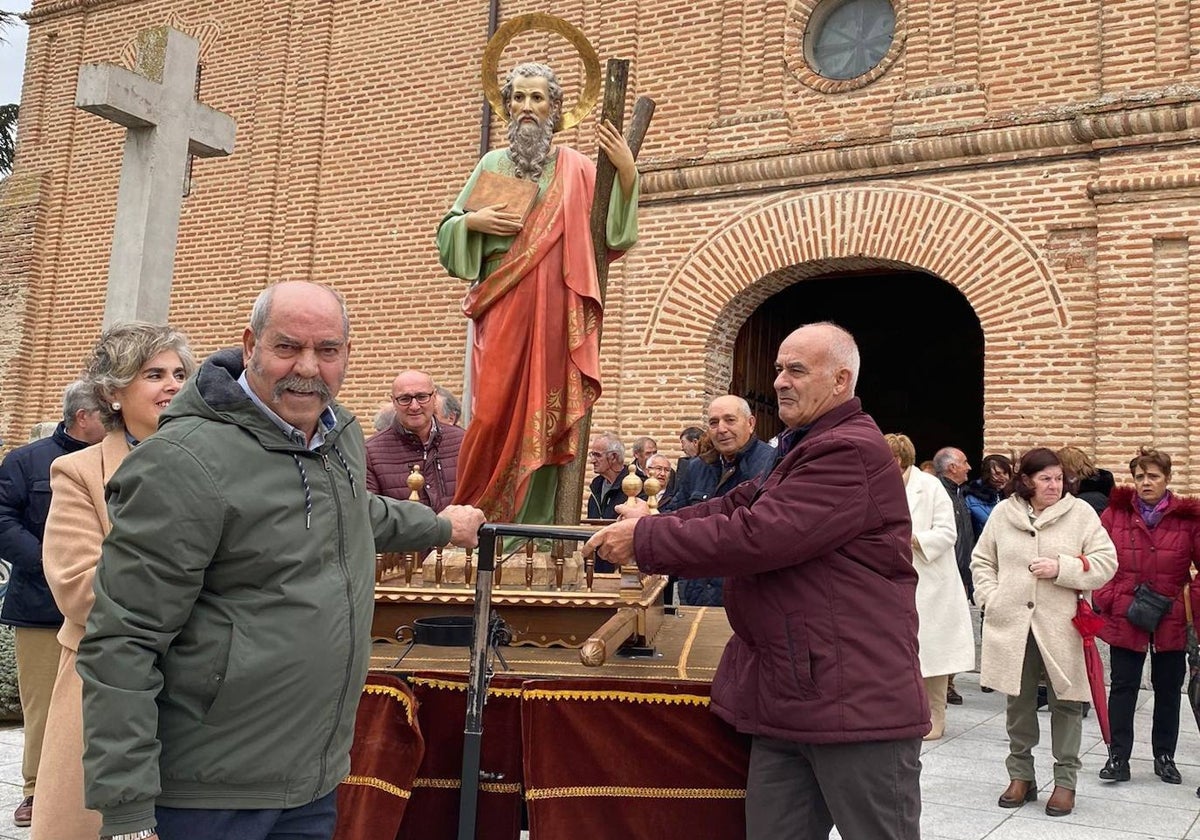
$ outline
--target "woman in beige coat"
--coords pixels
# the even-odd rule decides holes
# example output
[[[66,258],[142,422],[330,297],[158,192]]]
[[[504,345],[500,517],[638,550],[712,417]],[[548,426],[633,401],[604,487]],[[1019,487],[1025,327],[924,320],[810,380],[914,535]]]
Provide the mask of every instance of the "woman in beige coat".
[[[1013,808],[1037,799],[1032,748],[1038,742],[1037,685],[1045,678],[1049,698],[1055,787],[1045,809],[1050,816],[1069,815],[1074,805],[1082,726],[1082,703],[1091,698],[1081,638],[1072,621],[1078,600],[1108,581],[1116,571],[1116,549],[1091,505],[1063,492],[1064,476],[1058,457],[1051,449],[1037,448],[1025,453],[1014,476],[1013,495],[996,505],[974,549],[972,564],[976,602],[985,613],[981,663],[981,683],[1008,695],[1006,719],[1011,751],[1006,764],[1011,782],[999,800],[1000,807]]]
[[[906,435],[889,433],[885,437],[902,472],[912,523],[913,564],[918,574],[916,601],[919,620],[919,655],[930,711],[932,729],[924,740],[938,740],[944,735],[948,681],[951,674],[973,670],[975,666],[975,647],[968,602],[957,565],[955,548],[957,537],[953,505],[949,495],[938,479],[914,468],[915,447]]]
[[[104,487],[132,446],[154,432],[158,417],[196,366],[183,335],[169,327],[132,323],[106,330],[89,359],[84,377],[95,389],[100,402],[102,418],[110,433],[98,444],[54,461],[51,473],[52,500],[45,531],[43,560],[46,577],[65,621],[58,635],[62,653],[49,710],[39,772],[39,786],[32,824],[32,840],[96,840],[102,823],[99,813],[84,808],[82,701],[82,683],[75,669],[76,654],[93,601],[92,583],[103,540],[109,529]]]

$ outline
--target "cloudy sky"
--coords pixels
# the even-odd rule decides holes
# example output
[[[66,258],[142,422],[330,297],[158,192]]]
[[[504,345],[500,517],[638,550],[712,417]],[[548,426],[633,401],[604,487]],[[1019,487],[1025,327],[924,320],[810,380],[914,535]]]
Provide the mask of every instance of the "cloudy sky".
[[[27,28],[23,22],[18,21],[15,25],[3,31],[0,35],[4,40],[0,45],[0,104],[14,103],[19,101],[24,65]],[[30,9],[30,0],[0,0],[0,7],[6,11],[25,12]]]

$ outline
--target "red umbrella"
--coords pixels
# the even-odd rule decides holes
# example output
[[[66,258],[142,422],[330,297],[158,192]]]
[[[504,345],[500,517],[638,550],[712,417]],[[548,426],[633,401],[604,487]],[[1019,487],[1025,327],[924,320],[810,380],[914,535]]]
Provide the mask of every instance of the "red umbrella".
[[[1197,638],[1197,633],[1193,616],[1190,587],[1185,585],[1184,594],[1185,609],[1187,621],[1187,644],[1186,649],[1190,676],[1187,688],[1187,693],[1194,717],[1200,727],[1200,643]]]
[[[1111,744],[1111,731],[1104,677],[1104,667],[1098,650],[1095,643],[1095,637],[1104,624],[1104,619],[1095,613],[1090,602],[1082,593],[1078,593],[1077,612],[1072,621],[1082,637],[1085,662],[1093,704],[1103,739],[1106,744]]]

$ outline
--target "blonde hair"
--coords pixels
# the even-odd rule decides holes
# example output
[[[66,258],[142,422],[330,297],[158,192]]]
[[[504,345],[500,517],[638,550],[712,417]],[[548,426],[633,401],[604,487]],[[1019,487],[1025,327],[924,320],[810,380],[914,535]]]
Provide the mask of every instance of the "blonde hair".
[[[883,435],[893,455],[898,460],[902,470],[909,469],[915,462],[915,447],[908,435],[890,433]]]
[[[1065,471],[1070,473],[1081,480],[1093,477],[1097,474],[1097,469],[1091,457],[1080,448],[1073,446],[1064,446],[1057,451],[1057,455]]]
[[[86,361],[82,379],[90,385],[99,403],[100,416],[105,428],[111,431],[124,426],[119,410],[114,410],[112,404],[116,392],[128,386],[147,362],[164,351],[174,351],[179,357],[187,376],[191,376],[197,366],[184,334],[169,326],[134,321],[113,326],[103,333]]]

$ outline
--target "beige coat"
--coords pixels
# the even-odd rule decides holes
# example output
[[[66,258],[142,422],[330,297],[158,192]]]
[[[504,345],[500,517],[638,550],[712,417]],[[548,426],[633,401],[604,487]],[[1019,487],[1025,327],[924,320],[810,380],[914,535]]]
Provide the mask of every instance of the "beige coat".
[[[43,541],[43,562],[47,580],[65,620],[58,637],[63,649],[49,710],[38,776],[37,804],[32,825],[32,840],[96,840],[102,822],[99,813],[84,809],[82,702],[82,683],[75,669],[75,657],[94,599],[92,584],[103,541],[110,528],[103,488],[129,450],[123,430],[109,433],[99,444],[56,459],[51,468],[52,499]]]
[[[51,468],[51,484],[52,496],[43,545],[45,575],[56,602],[65,619],[58,642],[73,652],[77,651],[94,601],[93,581],[103,539],[110,530],[104,487],[130,450],[123,431],[110,432],[98,445],[56,459]]]
[[[920,661],[923,678],[974,670],[975,665],[975,645],[967,598],[957,566],[955,548],[957,536],[953,503],[939,479],[911,467],[906,475],[906,494],[912,521],[913,545],[913,564],[919,576],[916,593],[919,628]]]
[[[1091,505],[1069,495],[1043,511],[1031,524],[1026,501],[1014,496],[999,503],[991,514],[974,550],[971,567],[974,579],[976,603],[986,612],[982,639],[981,684],[1009,695],[1019,694],[1026,640],[1032,632],[1044,660],[1048,677],[1059,699],[1075,701],[1091,700],[1080,635],[1071,621],[1076,612],[1077,590],[1087,595],[1113,577],[1117,563],[1114,545]],[[1050,557],[1059,560],[1059,573],[1056,579],[1037,579],[1027,570],[1030,563],[1037,557]]]

